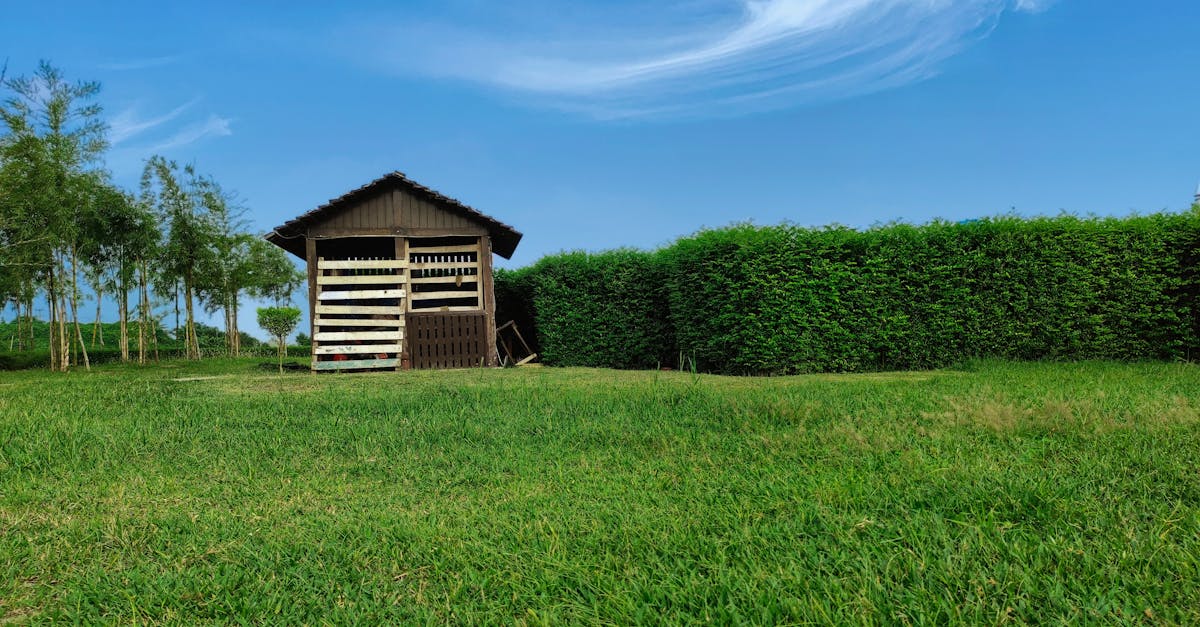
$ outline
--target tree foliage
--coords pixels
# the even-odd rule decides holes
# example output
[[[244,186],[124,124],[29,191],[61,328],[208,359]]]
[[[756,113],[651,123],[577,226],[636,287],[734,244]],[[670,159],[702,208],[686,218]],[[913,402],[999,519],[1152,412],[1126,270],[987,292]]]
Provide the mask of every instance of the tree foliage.
[[[91,337],[103,341],[99,320],[104,295],[116,298],[120,321],[119,349],[122,359],[131,359],[129,324],[136,317],[138,360],[143,363],[157,353],[162,301],[155,298],[182,300],[186,315],[180,334],[189,357],[198,358],[201,341],[194,310],[196,300],[207,309],[225,313],[225,346],[235,355],[243,337],[236,324],[240,299],[248,295],[286,302],[304,279],[284,253],[246,231],[240,204],[212,178],[159,155],[148,157],[137,197],[115,186],[104,169],[105,129],[96,100],[100,87],[96,82],[68,82],[59,70],[43,61],[32,76],[7,80],[0,74],[0,242],[0,307],[11,304],[17,312],[18,330],[14,344],[19,350],[34,345],[34,298],[44,297],[50,320],[50,366],[63,371],[78,359],[87,364],[87,351],[79,321],[79,304],[85,288],[89,287],[98,313]]]
[[[257,319],[259,326],[276,339],[278,348],[279,364],[279,370],[282,375],[282,361],[286,352],[287,338],[295,329],[301,317],[301,311],[294,307],[265,307],[257,309]]]
[[[87,364],[87,356],[78,323],[78,251],[82,235],[80,228],[92,191],[103,176],[95,167],[106,146],[100,106],[94,101],[101,88],[97,82],[69,83],[58,69],[42,61],[33,75],[4,81],[7,95],[0,103],[0,122],[5,132],[0,142],[0,181],[5,191],[0,199],[0,241],[4,246],[0,261],[8,278],[0,284],[6,298],[32,297],[35,286],[45,293],[54,337],[50,345],[51,369],[67,370],[73,346]],[[67,323],[70,316],[74,328]]]

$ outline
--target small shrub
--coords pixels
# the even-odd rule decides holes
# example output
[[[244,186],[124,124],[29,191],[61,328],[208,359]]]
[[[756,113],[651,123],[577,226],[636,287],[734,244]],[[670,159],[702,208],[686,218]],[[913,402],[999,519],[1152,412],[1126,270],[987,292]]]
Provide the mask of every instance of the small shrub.
[[[299,309],[292,307],[267,307],[257,309],[257,319],[259,326],[276,338],[278,350],[279,366],[279,373],[283,374],[283,359],[287,349],[286,337],[296,328],[302,314]]]

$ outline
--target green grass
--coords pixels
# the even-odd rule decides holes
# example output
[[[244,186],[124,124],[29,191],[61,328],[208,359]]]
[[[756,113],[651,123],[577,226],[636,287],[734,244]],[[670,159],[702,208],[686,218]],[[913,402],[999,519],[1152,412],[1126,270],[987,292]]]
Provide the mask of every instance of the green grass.
[[[105,366],[88,373],[0,372],[0,622],[84,621],[344,623],[348,622],[857,623],[1196,622],[1200,615],[1200,368],[1171,364],[977,364],[959,371],[757,379],[576,369],[533,369],[344,375],[268,374],[253,359],[144,367]]]

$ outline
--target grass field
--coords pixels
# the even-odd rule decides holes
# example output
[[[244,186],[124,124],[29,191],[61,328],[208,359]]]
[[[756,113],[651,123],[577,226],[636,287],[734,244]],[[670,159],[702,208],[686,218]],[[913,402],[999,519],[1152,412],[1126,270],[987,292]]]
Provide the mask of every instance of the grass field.
[[[81,621],[425,622],[808,623],[1199,622],[1200,618],[1200,367],[1166,364],[978,364],[956,371],[760,379],[574,369],[532,369],[321,376],[265,373],[252,361],[214,361],[147,368],[108,366],[64,376],[37,372],[0,373],[0,622]]]

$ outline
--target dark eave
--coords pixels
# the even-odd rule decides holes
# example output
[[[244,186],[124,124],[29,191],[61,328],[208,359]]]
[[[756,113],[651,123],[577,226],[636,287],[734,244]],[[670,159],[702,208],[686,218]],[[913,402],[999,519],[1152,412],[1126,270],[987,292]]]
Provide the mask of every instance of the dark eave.
[[[353,202],[386,189],[399,189],[428,200],[446,209],[478,223],[486,228],[492,241],[493,252],[505,258],[510,258],[522,237],[522,233],[510,226],[480,212],[469,206],[409,179],[402,172],[394,171],[347,193],[274,228],[265,238],[272,243],[301,258],[305,257],[305,237],[308,227],[333,215]]]

